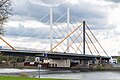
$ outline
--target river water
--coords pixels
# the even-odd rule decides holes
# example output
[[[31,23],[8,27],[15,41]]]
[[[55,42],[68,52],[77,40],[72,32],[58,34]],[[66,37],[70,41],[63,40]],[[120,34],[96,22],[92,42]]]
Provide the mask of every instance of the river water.
[[[69,70],[59,71],[55,71],[45,70],[41,69],[40,72],[40,77],[45,78],[57,78],[70,79],[85,80],[120,80],[120,72],[118,71],[106,71],[92,72],[87,72],[73,71]],[[8,75],[17,76],[21,75],[19,74],[23,72],[27,73],[30,77],[37,77],[38,79],[39,71],[38,69],[10,69],[8,68],[4,69],[6,68],[2,69],[1,67],[0,71],[0,75]]]

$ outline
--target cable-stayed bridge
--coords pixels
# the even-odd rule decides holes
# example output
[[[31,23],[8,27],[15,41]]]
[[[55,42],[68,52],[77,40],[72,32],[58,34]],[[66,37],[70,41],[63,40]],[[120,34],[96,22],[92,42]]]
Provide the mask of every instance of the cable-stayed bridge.
[[[42,58],[45,62],[49,62],[51,64],[51,68],[52,66],[54,67],[70,67],[70,64],[72,60],[73,62],[76,60],[77,60],[79,64],[83,64],[102,63],[108,63],[110,58],[107,53],[104,49],[102,45],[101,45],[99,41],[95,36],[92,31],[89,27],[85,21],[82,21],[84,22],[78,24],[78,23],[75,18],[70,15],[70,11],[68,7],[67,12],[68,13],[65,13],[55,21],[53,23],[53,15],[52,8],[50,8],[50,13],[45,14],[40,20],[40,21],[49,16],[50,19],[46,22],[50,24],[50,34],[48,38],[50,39],[50,47],[49,51],[43,50],[42,51],[36,50],[38,51],[32,50],[25,50],[17,49],[11,45],[6,40],[1,37],[0,38],[3,42],[7,44],[11,49],[0,49],[0,53],[3,55],[21,56],[34,56]],[[65,17],[66,15],[67,17],[68,18],[64,21],[65,25],[64,25],[58,21]],[[18,36],[20,37],[28,32],[24,31]],[[31,37],[38,32],[36,31],[31,35],[30,35]],[[59,66],[64,63],[64,64],[64,66]],[[57,29],[57,30],[54,28],[52,27],[56,27]],[[57,38],[61,38],[59,39],[61,40],[57,40]],[[66,63],[65,64],[64,62],[66,61]],[[60,27],[57,26],[59,25]],[[57,37],[55,38],[53,37]],[[104,53],[104,57],[103,55]]]

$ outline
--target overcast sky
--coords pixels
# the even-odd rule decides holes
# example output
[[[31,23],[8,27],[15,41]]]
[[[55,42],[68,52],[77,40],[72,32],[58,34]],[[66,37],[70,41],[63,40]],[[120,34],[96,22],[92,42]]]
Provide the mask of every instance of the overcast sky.
[[[120,0],[12,0],[12,14],[13,14],[5,24],[5,30],[6,32],[4,38],[8,38],[8,42],[12,42],[11,44],[18,47],[26,47],[30,46],[30,48],[34,46],[34,47],[40,44],[45,43],[49,43],[46,41],[39,41],[39,39],[48,39],[49,37],[49,11],[50,7],[53,7],[53,22],[55,22],[58,18],[64,14],[65,14],[65,16],[60,19],[57,23],[63,23],[61,24],[66,25],[65,23],[66,17],[66,11],[68,6],[70,9],[70,15],[78,22],[76,23],[80,23],[84,20],[86,21],[89,26],[93,31],[95,35],[98,39],[102,45],[110,55],[118,54],[118,53],[120,46],[120,4]],[[71,23],[75,24],[74,23],[74,20],[73,22],[71,18]],[[41,19],[44,15],[45,18],[41,20]],[[55,35],[54,36],[55,38],[59,38]],[[60,37],[63,37],[61,34]]]

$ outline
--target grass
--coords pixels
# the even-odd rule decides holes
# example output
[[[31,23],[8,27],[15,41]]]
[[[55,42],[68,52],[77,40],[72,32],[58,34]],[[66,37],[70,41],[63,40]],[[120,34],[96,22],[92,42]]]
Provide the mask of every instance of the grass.
[[[52,78],[54,79],[50,78],[28,78],[30,77],[26,78],[28,77],[23,77],[11,76],[0,76],[0,80],[66,80],[64,79],[56,79]]]

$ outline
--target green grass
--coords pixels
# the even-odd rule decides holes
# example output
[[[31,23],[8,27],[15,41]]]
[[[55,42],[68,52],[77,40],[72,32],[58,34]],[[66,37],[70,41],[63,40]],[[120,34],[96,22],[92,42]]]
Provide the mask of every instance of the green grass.
[[[64,79],[56,79],[52,78],[54,79],[50,78],[31,78],[23,77],[11,76],[0,76],[0,80],[66,80]]]

